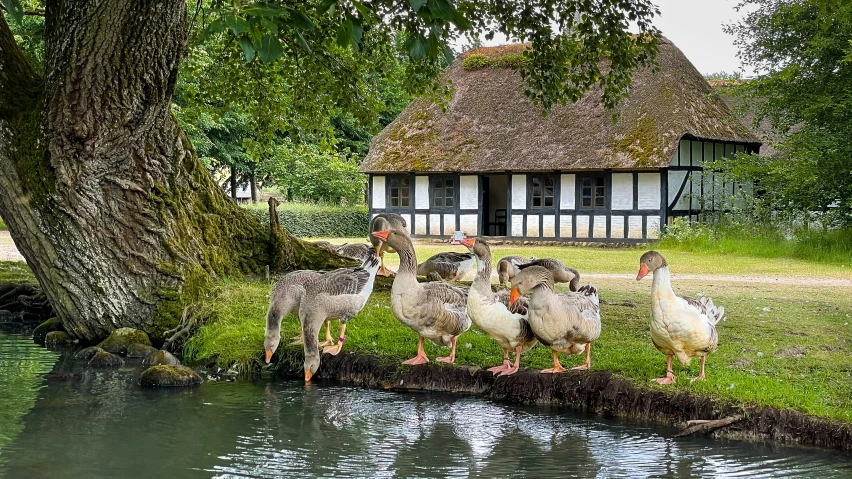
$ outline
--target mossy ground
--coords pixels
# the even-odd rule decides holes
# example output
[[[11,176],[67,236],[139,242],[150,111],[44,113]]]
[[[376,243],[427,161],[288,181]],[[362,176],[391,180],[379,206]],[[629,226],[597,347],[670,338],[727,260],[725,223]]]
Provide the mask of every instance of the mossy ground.
[[[694,281],[677,280],[677,274],[755,275],[781,274],[849,279],[852,275],[845,267],[794,260],[755,258],[664,251],[675,275],[675,288],[680,294],[707,294],[726,308],[728,320],[720,325],[720,347],[707,361],[707,382],[690,383],[688,379],[698,374],[698,361],[687,368],[674,365],[678,381],[672,390],[712,395],[744,403],[795,409],[809,414],[852,422],[852,370],[847,359],[852,351],[852,296],[843,288],[732,282],[721,279]],[[593,347],[593,370],[613,371],[649,388],[659,388],[650,379],[664,374],[664,358],[651,344],[648,336],[650,279],[640,283],[628,278],[594,279],[606,302],[631,302],[635,307],[606,304],[602,305],[603,333]],[[221,365],[236,365],[245,371],[262,367],[261,359],[265,316],[271,286],[262,282],[223,282],[211,302],[216,316],[188,343],[184,353],[187,360],[217,359]],[[345,351],[376,355],[396,362],[414,356],[417,336],[391,315],[388,291],[376,291],[363,311],[349,323]],[[495,257],[516,254],[556,257],[588,273],[634,273],[641,250],[556,247],[496,247]],[[501,350],[495,342],[474,327],[460,337],[456,363],[491,367],[501,361]],[[523,367],[540,369],[551,366],[551,352],[539,344],[523,357]],[[283,320],[281,356],[293,356],[302,346],[288,346],[290,338],[298,333],[297,319],[291,316]],[[418,245],[418,256],[421,260],[447,245]],[[447,354],[449,350],[427,342],[426,351],[430,358]],[[580,365],[581,356],[562,356],[563,366]]]

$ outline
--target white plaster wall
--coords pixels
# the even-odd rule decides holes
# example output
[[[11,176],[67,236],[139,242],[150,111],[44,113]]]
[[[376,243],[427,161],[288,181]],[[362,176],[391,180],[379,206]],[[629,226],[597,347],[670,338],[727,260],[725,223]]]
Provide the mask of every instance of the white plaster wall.
[[[576,236],[578,238],[588,238],[588,234],[590,217],[587,215],[578,215],[576,219],[576,223],[577,227]]]
[[[441,216],[438,214],[429,214],[429,235],[440,235],[441,233],[440,222]]]
[[[540,236],[539,225],[539,215],[527,215],[527,222],[526,237],[536,237]]]
[[[660,225],[660,217],[656,216],[649,216],[647,220],[647,232],[648,238],[652,239],[656,239],[659,237]]]
[[[668,171],[668,204],[671,205],[674,200],[687,173],[686,171]]]
[[[429,180],[428,176],[421,175],[415,177],[415,208],[420,209],[429,209]]]
[[[691,166],[698,166],[702,165],[701,160],[703,152],[703,148],[704,142],[698,141],[692,141],[691,151],[692,157],[692,161]]]
[[[510,235],[517,237],[523,237],[523,215],[511,215],[511,228]]]
[[[629,226],[628,234],[628,238],[642,239],[642,216],[630,216],[628,220],[628,228]]]
[[[567,210],[575,209],[575,194],[576,180],[574,174],[561,174],[561,182],[560,189],[561,187],[560,202],[560,209],[569,209]],[[561,225],[559,230],[562,230]]]
[[[611,201],[613,210],[632,209],[633,203],[633,175],[630,173],[612,173],[612,184]]]
[[[612,216],[610,220],[610,237],[619,239],[624,238],[624,216]]]
[[[479,205],[478,196],[478,177],[474,175],[465,175],[460,177],[460,209],[477,209]]]
[[[572,218],[566,215],[562,215],[560,218],[560,237],[564,238],[568,238],[573,237],[573,231]]]
[[[443,233],[445,235],[451,235],[456,231],[455,222],[455,214],[444,214],[443,217],[444,224]]]
[[[476,236],[478,233],[478,214],[468,214],[466,215],[460,215],[460,229],[468,235],[466,236]]]
[[[690,173],[682,171],[675,172],[669,171],[669,190],[670,204],[679,190],[684,178],[686,178],[686,184],[684,187],[680,197],[673,208],[676,209],[689,209],[690,196],[692,191],[690,187],[692,181]],[[675,175],[675,180],[672,176],[673,172]]]
[[[689,166],[689,156],[690,152],[691,144],[690,140],[680,140],[679,145],[679,150],[680,156],[676,153],[674,158],[672,160],[671,165],[676,166]]]
[[[593,233],[594,238],[606,238],[607,236],[606,232],[607,222],[607,216],[597,215],[599,216],[594,216]]]
[[[512,192],[512,209],[526,209],[526,183],[527,185],[526,175],[513,175],[511,178],[512,186],[511,184]]]
[[[427,221],[427,215],[421,214],[415,214],[415,234],[422,235],[428,234],[427,233],[426,225]]]
[[[373,209],[384,209],[386,206],[386,201],[385,176],[374,176],[373,179],[372,202],[371,204]]]
[[[556,236],[555,225],[555,215],[543,215],[542,229],[541,236],[544,237],[548,237],[552,238]]]
[[[638,209],[659,209],[661,202],[660,194],[661,192],[660,173],[640,173],[638,176]]]

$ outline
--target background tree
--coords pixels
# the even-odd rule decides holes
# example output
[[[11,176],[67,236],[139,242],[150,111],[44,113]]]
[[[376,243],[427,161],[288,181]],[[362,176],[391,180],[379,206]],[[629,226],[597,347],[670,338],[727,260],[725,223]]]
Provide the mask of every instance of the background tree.
[[[755,110],[755,125],[767,119],[782,139],[779,146],[782,154],[776,158],[742,156],[720,164],[734,179],[759,182],[763,200],[770,209],[807,217],[814,213],[829,224],[852,225],[852,123],[852,3],[838,0],[747,0],[739,6],[751,10],[742,21],[727,27],[728,32],[736,35],[741,59],[761,73],[756,79],[745,82],[738,90],[747,106]]]
[[[349,67],[380,72],[382,65],[370,63],[379,51],[392,48],[394,32],[406,31],[407,85],[416,93],[450,91],[435,80],[449,43],[461,30],[501,31],[510,38],[533,42],[529,63],[520,72],[528,80],[528,95],[547,109],[554,103],[577,100],[593,85],[601,87],[604,104],[611,106],[626,95],[632,69],[652,63],[658,40],[650,22],[657,9],[647,0],[550,1],[513,2],[473,0],[452,4],[446,0],[372,1],[215,1],[197,15],[188,13],[184,0],[85,0],[45,2],[43,70],[36,68],[11,32],[6,16],[19,23],[24,18],[21,0],[1,0],[6,12],[0,18],[0,214],[66,328],[74,336],[96,341],[118,326],[138,327],[157,336],[177,322],[187,303],[202,300],[213,277],[258,272],[267,264],[276,269],[292,267],[321,268],[340,264],[332,254],[268,228],[225,196],[198,159],[195,150],[172,114],[172,98],[188,43],[189,22],[210,20],[207,30],[250,60],[260,58],[259,68],[294,69],[287,92],[302,101],[289,102],[305,130],[312,130],[311,117],[339,110],[361,117],[376,111],[364,77]],[[265,107],[257,94],[260,123],[281,121],[272,107]],[[630,20],[642,34],[635,40],[627,31]],[[214,89],[204,94],[226,98],[232,92]],[[255,74],[247,68],[241,78],[250,82]]]

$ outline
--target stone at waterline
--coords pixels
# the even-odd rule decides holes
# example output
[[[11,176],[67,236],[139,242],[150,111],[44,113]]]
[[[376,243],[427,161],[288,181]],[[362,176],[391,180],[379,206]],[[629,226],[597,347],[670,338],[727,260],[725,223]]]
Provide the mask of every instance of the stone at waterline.
[[[145,358],[158,350],[152,346],[145,345],[136,343],[132,343],[127,347],[126,358]]]
[[[143,365],[153,366],[158,365],[168,365],[177,366],[181,364],[179,360],[173,355],[167,351],[163,350],[157,350],[152,353],[143,360]]]
[[[101,348],[96,346],[92,346],[83,349],[79,351],[74,355],[75,359],[85,360],[88,361],[93,357],[99,352],[106,352]]]
[[[72,343],[73,339],[66,332],[62,331],[52,331],[47,333],[45,337],[45,346],[49,348],[54,347],[67,345]]]
[[[97,345],[108,352],[123,355],[127,353],[128,346],[135,343],[143,345],[151,346],[151,342],[146,333],[137,329],[129,328],[121,328],[114,330],[104,341]]]
[[[33,332],[33,340],[38,344],[44,344],[46,335],[50,332],[55,331],[65,331],[65,330],[61,322],[58,318],[54,317],[45,321],[35,328]]]
[[[102,350],[96,352],[91,358],[88,363],[91,367],[119,367],[124,364],[124,360],[120,357],[114,354]]]
[[[155,365],[143,371],[140,377],[140,385],[144,387],[182,387],[197,386],[201,384],[202,380],[201,376],[192,369],[188,367],[180,365]]]

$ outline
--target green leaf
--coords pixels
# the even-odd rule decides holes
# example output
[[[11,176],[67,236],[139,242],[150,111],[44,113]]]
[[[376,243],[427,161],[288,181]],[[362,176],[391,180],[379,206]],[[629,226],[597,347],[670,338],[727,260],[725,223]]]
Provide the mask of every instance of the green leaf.
[[[368,18],[372,16],[372,10],[368,6],[361,2],[356,0],[353,0],[353,4],[360,15],[364,18]]]
[[[290,23],[304,30],[308,31],[312,31],[315,27],[315,25],[311,19],[305,13],[298,10],[288,9],[290,13],[289,23]]]
[[[408,47],[410,57],[414,60],[421,60],[428,54],[429,48],[427,39],[420,33],[410,35],[406,43]]]
[[[452,64],[455,58],[453,57],[455,56],[453,50],[449,47],[451,46],[446,46],[444,49],[444,56],[447,63],[448,64]]]
[[[351,42],[353,37],[353,24],[352,19],[348,18],[343,22],[342,22],[338,30],[337,37],[337,44],[345,49]]]
[[[258,52],[258,55],[261,61],[265,63],[269,63],[275,61],[283,55],[283,48],[278,38],[270,35],[264,35],[261,41],[261,46]]]
[[[338,0],[322,0],[317,8],[317,12],[321,15],[324,14],[329,11],[332,7],[332,6],[336,5]]]
[[[358,22],[354,22],[353,24],[351,40],[352,40],[352,44],[356,50],[358,49],[363,36],[364,29]]]
[[[453,22],[460,31],[466,31],[471,29],[472,25],[470,21],[461,13],[456,9]]]
[[[230,28],[233,31],[234,35],[239,35],[250,30],[251,26],[249,22],[245,19],[232,14],[228,15],[224,15],[222,19],[226,26]]]
[[[22,6],[19,0],[2,0],[2,4],[11,17],[19,24],[21,24],[23,20],[24,16],[24,11]]]
[[[307,51],[310,52],[312,51],[309,45],[301,33],[302,32],[296,31],[295,33],[297,41],[302,48]]]
[[[241,47],[245,56],[247,64],[249,63],[254,59],[256,51],[255,50],[250,39],[246,37],[243,37],[239,39],[240,48]]]
[[[408,0],[408,2],[412,9],[415,13],[419,11],[422,6],[426,3],[426,0]]]
[[[242,10],[245,14],[258,16],[269,17],[280,17],[289,14],[288,9],[280,7],[275,7],[264,5],[251,5]]]
[[[427,6],[433,17],[448,21],[451,21],[455,19],[455,8],[445,0],[430,0],[427,2]]]
[[[220,33],[226,30],[227,26],[224,21],[220,18],[213,21],[207,28],[211,33]]]

